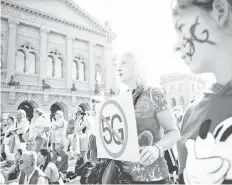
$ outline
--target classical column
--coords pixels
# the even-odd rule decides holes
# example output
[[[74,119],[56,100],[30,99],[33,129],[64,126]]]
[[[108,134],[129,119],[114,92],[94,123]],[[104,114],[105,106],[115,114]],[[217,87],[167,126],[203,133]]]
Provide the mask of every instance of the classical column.
[[[67,50],[66,55],[67,53],[66,60],[67,58],[66,63],[66,87],[68,88],[72,88],[72,69],[73,65],[72,67],[73,57],[72,50],[73,40],[76,38],[73,36],[67,36],[66,41],[66,48]]]
[[[9,27],[9,32],[8,43],[8,47],[7,64],[7,80],[9,80],[11,75],[14,75],[15,68],[16,52],[16,42],[17,26],[19,23],[20,22],[15,19],[10,18],[8,19]]]
[[[41,84],[42,82],[42,80],[46,78],[47,74],[46,67],[47,51],[47,36],[50,31],[47,29],[42,27],[41,29],[40,27],[40,68],[39,72],[40,71],[39,77]]]
[[[105,91],[108,92],[109,92],[111,87],[113,84],[112,84],[114,76],[113,76],[114,74],[112,70],[113,70],[112,57],[112,46],[108,44],[109,45],[104,45],[104,57],[105,69],[104,67],[105,74],[105,78],[104,76],[105,82]]]
[[[94,49],[96,45],[95,43],[89,42],[89,66],[88,75],[89,89],[90,91],[94,91],[95,87],[95,60]]]

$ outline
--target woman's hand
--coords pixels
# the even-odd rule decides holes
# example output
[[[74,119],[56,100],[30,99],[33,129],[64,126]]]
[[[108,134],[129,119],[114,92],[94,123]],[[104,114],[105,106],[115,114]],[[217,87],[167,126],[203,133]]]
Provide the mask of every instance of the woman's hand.
[[[145,166],[149,165],[153,163],[158,159],[159,155],[159,149],[155,146],[147,146],[143,148],[140,154],[140,164],[145,165]]]

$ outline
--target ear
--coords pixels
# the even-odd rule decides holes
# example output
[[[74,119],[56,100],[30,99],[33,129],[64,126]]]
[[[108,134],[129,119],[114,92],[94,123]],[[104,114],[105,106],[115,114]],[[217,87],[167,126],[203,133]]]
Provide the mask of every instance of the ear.
[[[229,27],[227,26],[231,27],[232,14],[231,11],[232,13],[232,8],[228,1],[229,0],[214,0],[213,5],[213,15],[218,24],[218,26],[223,27]]]

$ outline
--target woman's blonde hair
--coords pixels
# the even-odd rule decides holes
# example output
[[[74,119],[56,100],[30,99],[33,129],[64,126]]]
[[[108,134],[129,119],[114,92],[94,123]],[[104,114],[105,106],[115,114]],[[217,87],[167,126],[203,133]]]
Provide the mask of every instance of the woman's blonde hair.
[[[22,109],[20,109],[16,112],[24,118],[26,118],[26,112]]]
[[[121,58],[126,59],[126,60],[131,62],[133,65],[132,73],[137,77],[137,84],[140,84],[145,81],[145,77],[144,72],[142,68],[141,61],[139,55],[132,51],[127,51],[122,54]]]

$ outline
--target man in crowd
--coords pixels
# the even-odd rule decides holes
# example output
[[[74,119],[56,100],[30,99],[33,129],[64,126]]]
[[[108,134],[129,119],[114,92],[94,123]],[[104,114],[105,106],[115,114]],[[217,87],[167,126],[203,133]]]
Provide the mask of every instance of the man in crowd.
[[[22,156],[20,162],[20,166],[19,166],[21,171],[21,175],[19,180],[19,184],[28,184],[26,185],[33,184],[44,184],[44,185],[48,184],[48,181],[45,174],[38,168],[36,167],[37,161],[37,155],[35,152],[31,151],[26,151]]]

